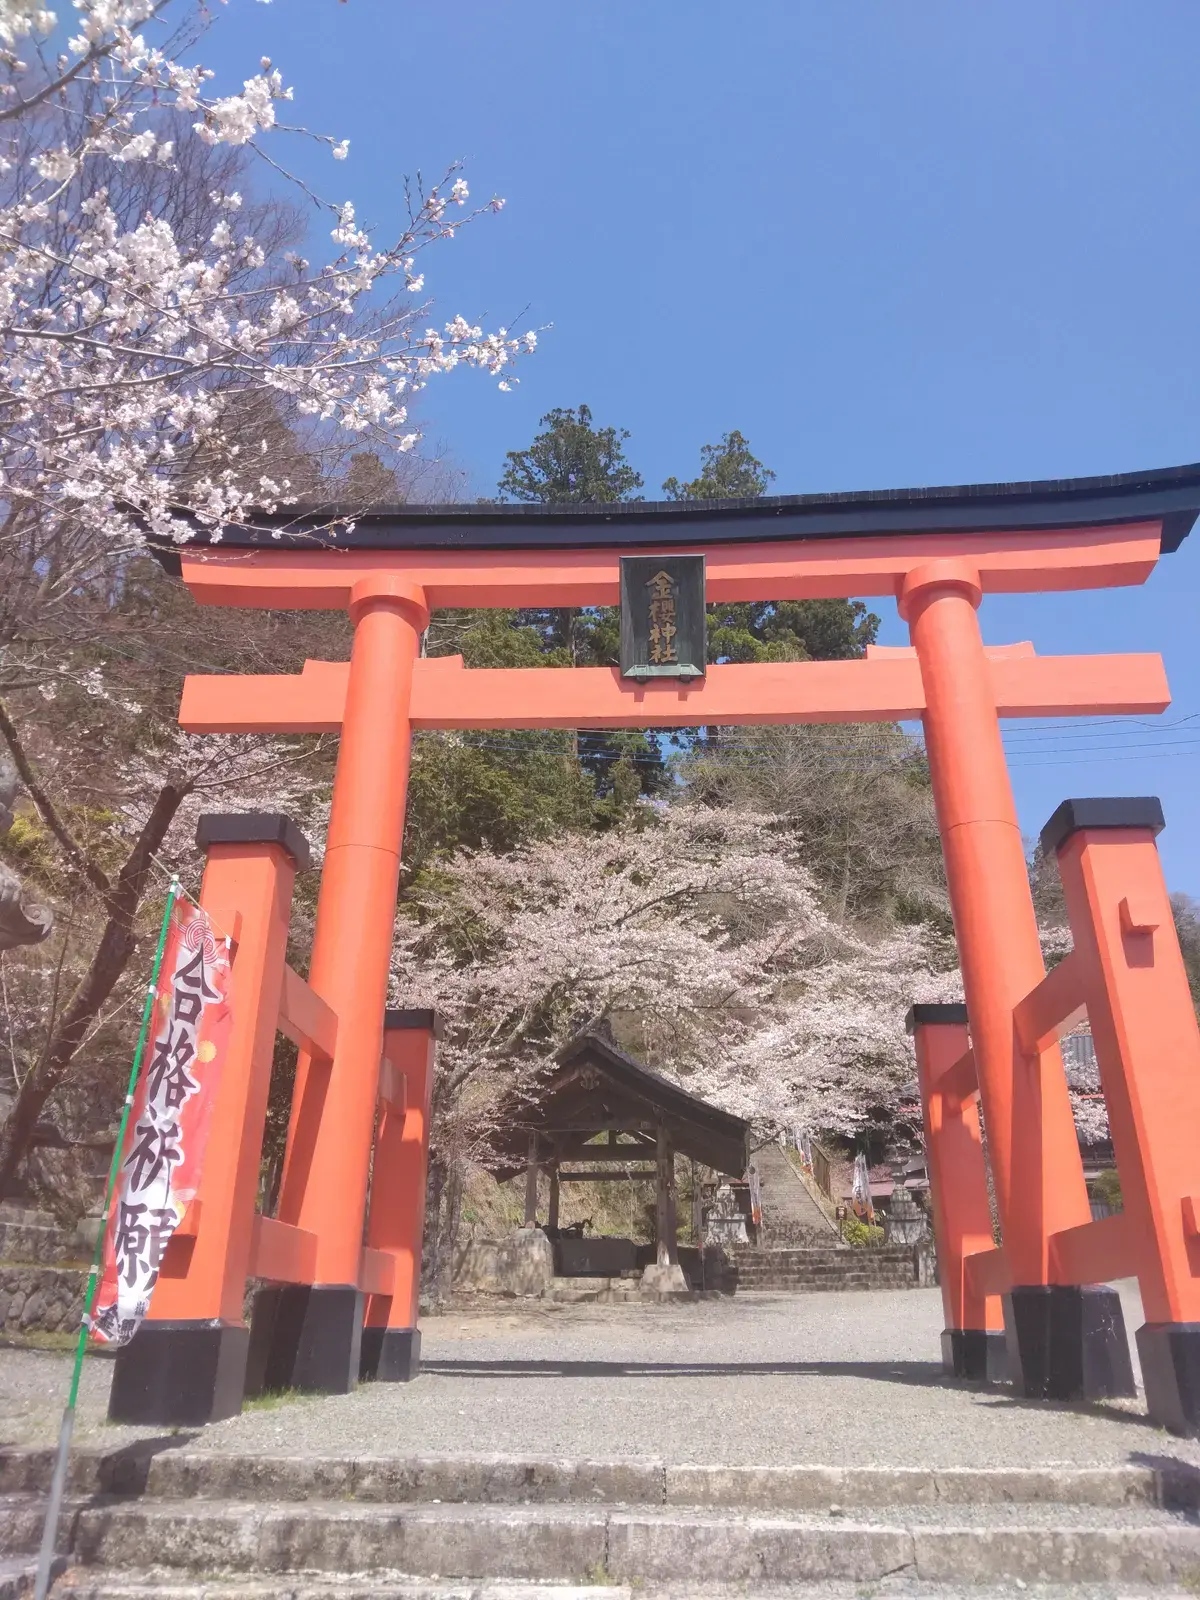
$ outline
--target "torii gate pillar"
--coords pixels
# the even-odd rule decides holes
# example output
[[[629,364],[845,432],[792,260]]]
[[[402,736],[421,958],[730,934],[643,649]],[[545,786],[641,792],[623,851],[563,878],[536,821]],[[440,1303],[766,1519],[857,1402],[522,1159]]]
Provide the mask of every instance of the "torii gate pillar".
[[[1031,1055],[1020,1050],[1013,1024],[1014,1008],[1046,975],[994,695],[976,612],[983,593],[977,570],[960,559],[942,559],[912,569],[900,587],[899,606],[917,652],[927,704],[923,718],[926,742],[1005,1252],[1005,1313],[1010,1375],[1024,1394],[1052,1398],[1057,1383],[1048,1352],[1082,1340],[1090,1346],[1086,1370],[1096,1375],[1096,1396],[1124,1392],[1128,1350],[1119,1297],[1113,1288],[1051,1286],[1049,1244],[1052,1234],[1090,1222],[1091,1213],[1061,1054],[1056,1040]]]
[[[389,965],[397,897],[411,743],[410,706],[413,669],[429,614],[421,588],[401,578],[383,572],[359,579],[352,588],[349,609],[354,631],[340,748],[316,921],[310,981],[339,1017],[336,1049],[328,1067],[301,1053],[279,1204],[279,1219],[317,1236],[315,1279],[306,1296],[301,1328],[292,1330],[296,1353],[289,1386],[331,1392],[346,1392],[358,1384],[364,1305],[361,1283],[364,1222],[383,1041]]]

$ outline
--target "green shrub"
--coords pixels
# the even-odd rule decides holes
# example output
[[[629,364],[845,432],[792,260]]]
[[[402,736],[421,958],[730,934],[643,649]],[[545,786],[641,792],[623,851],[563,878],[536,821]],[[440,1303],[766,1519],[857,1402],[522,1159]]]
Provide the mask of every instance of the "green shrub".
[[[1123,1202],[1120,1178],[1116,1169],[1109,1169],[1098,1174],[1091,1184],[1091,1189],[1095,1198],[1105,1204],[1113,1211],[1123,1210]]]
[[[884,1230],[880,1226],[869,1224],[857,1218],[845,1220],[842,1226],[843,1236],[848,1244],[856,1248],[865,1248],[882,1244],[884,1237]]]

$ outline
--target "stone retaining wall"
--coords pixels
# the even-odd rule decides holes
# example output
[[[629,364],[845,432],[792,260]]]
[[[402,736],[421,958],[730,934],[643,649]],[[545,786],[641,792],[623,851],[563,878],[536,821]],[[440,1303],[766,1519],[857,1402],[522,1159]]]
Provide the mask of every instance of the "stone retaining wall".
[[[15,1333],[72,1331],[78,1328],[87,1273],[86,1269],[32,1265],[0,1265],[0,1331],[10,1334]]]

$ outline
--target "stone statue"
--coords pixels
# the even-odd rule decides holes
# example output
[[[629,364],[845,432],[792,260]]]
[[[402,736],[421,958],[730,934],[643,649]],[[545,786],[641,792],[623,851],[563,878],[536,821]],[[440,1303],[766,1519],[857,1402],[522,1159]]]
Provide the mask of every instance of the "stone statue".
[[[53,913],[50,907],[27,899],[21,881],[9,867],[0,862],[0,951],[41,942],[48,937],[53,927]],[[0,756],[0,835],[7,833],[13,822],[12,806],[20,786],[17,770],[6,756]]]

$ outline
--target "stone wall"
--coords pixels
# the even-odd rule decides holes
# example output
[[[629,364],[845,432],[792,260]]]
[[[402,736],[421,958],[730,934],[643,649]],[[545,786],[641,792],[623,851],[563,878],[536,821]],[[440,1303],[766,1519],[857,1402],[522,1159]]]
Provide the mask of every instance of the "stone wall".
[[[0,1265],[0,1330],[7,1334],[39,1332],[73,1331],[79,1327],[87,1269],[30,1265]]]

